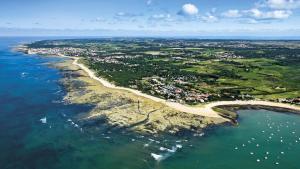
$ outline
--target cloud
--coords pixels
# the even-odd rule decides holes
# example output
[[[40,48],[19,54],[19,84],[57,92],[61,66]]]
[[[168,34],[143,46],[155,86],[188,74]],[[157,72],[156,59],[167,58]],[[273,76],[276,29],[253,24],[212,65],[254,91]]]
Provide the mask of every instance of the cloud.
[[[238,18],[242,16],[241,12],[239,10],[235,9],[230,9],[232,10],[229,10],[225,12],[222,13],[222,16],[230,18]]]
[[[213,23],[218,21],[219,20],[218,17],[209,12],[207,13],[206,14],[206,15],[200,17],[201,20],[205,22]]]
[[[265,0],[264,2],[263,0],[262,6],[264,6],[274,9],[293,9],[300,8],[300,0]]]
[[[267,11],[265,12],[260,10],[256,8],[251,9],[244,12],[248,15],[248,16],[253,18],[255,19],[262,20],[279,19],[287,19],[292,13],[292,11],[286,10],[281,10]]]
[[[171,19],[171,15],[169,14],[155,14],[153,15],[148,19],[153,20],[170,20]]]
[[[213,23],[218,21],[218,18],[216,16],[210,15],[206,15],[208,16],[202,16],[202,20],[205,22]]]
[[[151,16],[148,18],[148,22],[147,22],[149,26],[154,27],[159,26],[157,25],[168,27],[175,23],[176,23],[176,19],[172,17],[169,13],[165,14],[155,14]]]
[[[178,12],[178,15],[187,16],[195,16],[197,15],[199,11],[197,7],[198,6],[193,5],[195,4],[187,3],[189,4],[185,4],[181,7],[183,8]]]
[[[288,10],[265,10],[267,9],[262,10],[259,8],[254,8],[247,10],[243,10],[241,11],[236,9],[232,9],[224,12],[221,14],[223,17],[230,18],[235,18],[239,19],[238,21],[242,23],[251,23],[249,24],[261,23],[265,22],[266,23],[271,21],[272,20],[281,20],[289,18],[292,14],[292,11]]]
[[[137,17],[143,16],[143,14],[128,13],[126,12],[119,12],[115,14],[114,18],[115,20],[120,22],[123,21],[135,21]]]
[[[107,20],[103,18],[99,17],[96,18],[91,20],[91,22],[106,22]]]
[[[115,17],[128,17],[128,18],[141,16],[141,14],[128,13],[124,12],[119,12],[115,14]]]
[[[153,16],[149,18],[147,23],[148,27],[159,27],[157,26],[164,27],[171,27],[175,24],[173,23],[176,23],[174,19],[173,19],[169,16],[162,16],[156,15],[158,16]]]
[[[259,2],[255,3],[255,7],[251,9],[245,10],[231,9],[224,12],[220,15],[226,18],[237,18],[239,22],[245,23],[249,23],[253,24],[258,23],[268,23],[272,20],[280,20],[287,19],[293,14],[293,10],[292,9],[300,8],[300,0],[260,0]]]

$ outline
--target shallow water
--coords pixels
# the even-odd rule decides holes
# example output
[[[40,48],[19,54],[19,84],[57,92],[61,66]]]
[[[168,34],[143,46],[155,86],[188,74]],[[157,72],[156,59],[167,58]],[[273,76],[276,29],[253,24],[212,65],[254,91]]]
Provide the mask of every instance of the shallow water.
[[[239,110],[240,120],[240,126],[222,126],[209,131],[203,136],[188,136],[174,137],[165,135],[156,138],[118,131],[110,131],[101,124],[97,127],[76,125],[76,115],[88,111],[91,107],[84,105],[65,105],[61,101],[64,95],[63,87],[58,83],[61,76],[58,70],[48,67],[45,63],[58,61],[56,59],[37,56],[27,56],[10,50],[11,46],[21,42],[27,42],[41,38],[1,38],[0,44],[0,169],[7,169],[142,169],[200,169],[219,169],[223,168],[238,169],[271,169],[275,168],[290,169],[300,168],[299,154],[300,150],[300,115],[281,113],[264,110]],[[43,122],[39,120],[45,118]]]

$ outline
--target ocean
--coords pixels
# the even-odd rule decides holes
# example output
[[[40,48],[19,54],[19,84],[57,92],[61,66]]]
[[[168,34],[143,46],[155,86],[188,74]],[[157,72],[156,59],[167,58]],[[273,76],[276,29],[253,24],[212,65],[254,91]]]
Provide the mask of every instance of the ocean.
[[[261,109],[238,110],[239,118],[239,126],[223,125],[209,129],[200,135],[187,134],[180,136],[161,135],[156,137],[125,131],[111,131],[102,125],[84,126],[77,122],[78,115],[89,111],[92,107],[88,105],[67,104],[62,100],[66,93],[60,82],[62,76],[60,71],[48,65],[60,61],[60,58],[47,57],[35,55],[29,56],[18,52],[12,51],[12,47],[20,43],[29,42],[46,38],[19,37],[21,38],[0,38],[0,169],[7,169],[242,169],[300,169],[299,157],[300,149],[300,115]]]

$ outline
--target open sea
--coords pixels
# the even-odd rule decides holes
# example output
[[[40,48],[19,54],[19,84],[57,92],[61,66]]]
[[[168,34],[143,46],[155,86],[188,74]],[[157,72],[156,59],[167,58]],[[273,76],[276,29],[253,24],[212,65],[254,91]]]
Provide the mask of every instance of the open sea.
[[[262,109],[256,110],[239,110],[239,126],[222,126],[211,129],[200,135],[173,136],[163,135],[155,137],[126,132],[103,130],[101,125],[92,127],[82,126],[76,122],[76,115],[89,111],[91,107],[87,105],[73,105],[62,102],[65,92],[63,87],[59,82],[61,75],[59,70],[49,67],[46,63],[57,62],[59,58],[52,58],[35,55],[31,56],[12,51],[12,47],[20,43],[35,41],[44,38],[30,38],[0,38],[0,169],[300,169],[300,116],[283,112],[276,112]]]

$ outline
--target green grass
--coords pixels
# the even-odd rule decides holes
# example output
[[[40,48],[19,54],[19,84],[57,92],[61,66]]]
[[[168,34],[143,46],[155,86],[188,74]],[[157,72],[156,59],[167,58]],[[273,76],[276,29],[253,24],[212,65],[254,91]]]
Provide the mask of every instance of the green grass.
[[[232,47],[232,43],[229,41],[230,47],[201,46],[202,41],[194,41],[187,43],[182,43],[183,41],[172,40],[168,41],[162,40],[155,40],[151,41],[143,40],[73,40],[61,40],[58,46],[50,43],[51,41],[42,41],[31,45],[31,47],[76,47],[97,50],[100,58],[110,57],[115,55],[120,56],[122,55],[133,56],[139,55],[139,57],[129,58],[116,58],[121,63],[113,63],[97,62],[90,60],[84,61],[100,75],[119,85],[127,87],[133,85],[137,85],[140,90],[152,90],[148,88],[151,86],[147,80],[154,76],[158,76],[165,79],[165,85],[175,85],[174,79],[182,78],[189,84],[178,86],[187,91],[194,91],[202,93],[209,93],[215,96],[214,100],[235,99],[230,96],[252,95],[254,98],[271,99],[300,97],[300,62],[299,55],[300,49],[296,48],[290,48],[287,46],[295,43],[296,47],[298,42],[289,42],[285,44],[284,42],[275,42],[269,43],[269,46],[264,46],[265,42],[260,45],[250,42],[242,42],[250,44],[251,48],[246,48]],[[217,57],[225,53],[235,54],[244,58],[222,60]],[[226,46],[227,41],[217,41],[215,42]],[[277,48],[276,44],[283,44],[283,46]],[[173,57],[179,57],[182,59],[177,59]]]

